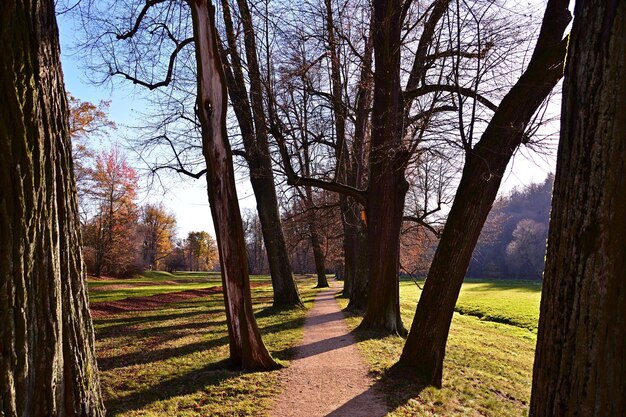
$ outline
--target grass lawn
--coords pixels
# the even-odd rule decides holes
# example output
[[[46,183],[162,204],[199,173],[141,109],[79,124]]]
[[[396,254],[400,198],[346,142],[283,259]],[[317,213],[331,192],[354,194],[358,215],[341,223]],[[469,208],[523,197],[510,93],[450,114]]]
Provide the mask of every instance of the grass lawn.
[[[280,389],[278,372],[248,373],[229,371],[223,366],[229,351],[222,296],[218,294],[176,302],[155,310],[108,315],[95,320],[99,366],[106,407],[110,416],[214,416],[264,415]],[[385,377],[385,371],[400,355],[404,340],[397,337],[378,338],[375,334],[356,332],[359,345],[377,381],[376,386],[383,390],[395,416],[522,416],[527,414],[541,284],[521,281],[467,280],[462,289],[451,329],[444,371],[444,386],[441,390],[426,388]],[[91,302],[121,300],[119,299],[218,286],[222,283],[218,274],[150,272],[132,279],[90,281]],[[255,276],[250,279],[258,286],[252,290],[256,316],[265,342],[274,357],[287,365],[294,345],[300,339],[306,309],[276,314],[271,308],[271,288],[268,276]],[[409,327],[421,292],[413,281],[402,281],[401,286],[401,307],[405,326]],[[316,279],[308,278],[297,281],[306,306],[310,309],[315,293]],[[353,328],[359,324],[360,318],[352,315],[347,322]],[[347,300],[338,299],[345,306]]]
[[[123,313],[95,319],[96,343],[101,380],[108,416],[219,416],[262,415],[273,397],[278,391],[278,372],[246,373],[225,370],[224,363],[228,356],[228,342],[222,295],[218,294],[171,304],[157,310]],[[263,285],[253,289],[253,302],[258,322],[265,342],[274,357],[286,365],[292,353],[291,347],[301,338],[305,309],[279,313],[271,310],[271,288],[268,277],[254,277],[252,281]],[[203,274],[182,274],[153,273],[129,280],[111,280],[90,282],[92,302],[178,291],[221,285],[218,276]],[[317,290],[312,289],[316,280],[309,279],[297,281],[306,306],[310,307]],[[133,288],[118,288],[128,284],[139,285]],[[203,278],[207,282],[195,282]],[[107,291],[106,285],[114,288]]]
[[[467,280],[462,289],[452,323],[444,367],[442,389],[422,388],[416,385],[386,377],[384,372],[399,358],[404,340],[399,337],[376,338],[374,334],[360,331],[356,332],[360,347],[377,381],[377,387],[384,391],[388,403],[393,406],[392,416],[526,416],[529,401],[540,296],[540,284],[527,281],[503,281]],[[400,288],[402,316],[406,327],[410,326],[421,291],[413,281],[402,281]],[[347,321],[353,329],[360,323],[360,317],[351,316]],[[339,299],[341,304],[347,304],[346,300]]]

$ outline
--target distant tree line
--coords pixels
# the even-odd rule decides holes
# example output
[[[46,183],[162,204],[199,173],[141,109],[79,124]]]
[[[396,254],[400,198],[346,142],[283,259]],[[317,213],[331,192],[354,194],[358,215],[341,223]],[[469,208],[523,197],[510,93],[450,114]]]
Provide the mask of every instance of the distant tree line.
[[[82,101],[68,93],[69,113],[69,130],[72,141],[72,149],[77,186],[83,243],[84,259],[88,273],[98,276],[105,275],[122,277],[136,274],[146,270],[183,270],[208,271],[218,269],[217,243],[207,231],[189,232],[185,239],[177,239],[177,223],[175,215],[161,203],[148,203],[141,206],[137,203],[139,187],[139,174],[128,162],[122,150],[116,146],[96,153],[90,141],[99,135],[105,135],[116,125],[108,119],[108,102],[93,103]]]
[[[494,203],[473,255],[467,274],[472,277],[541,279],[544,268],[544,262],[550,214],[551,197],[554,178],[554,174],[549,174],[542,183],[536,183],[514,190],[509,196],[501,197]]]

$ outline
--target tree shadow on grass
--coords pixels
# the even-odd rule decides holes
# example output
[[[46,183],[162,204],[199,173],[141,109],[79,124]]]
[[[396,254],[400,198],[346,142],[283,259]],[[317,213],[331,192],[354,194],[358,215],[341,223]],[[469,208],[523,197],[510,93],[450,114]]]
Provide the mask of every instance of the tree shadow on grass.
[[[175,312],[167,314],[163,314],[164,309],[159,309],[143,311],[130,311],[121,316],[117,314],[109,316],[97,317],[93,319],[94,324],[103,331],[116,328],[117,325],[122,328],[132,325],[136,325],[146,323],[152,323],[203,315],[220,314],[224,312],[223,305],[219,307],[213,307],[206,309],[198,309],[198,307],[208,307],[206,306],[190,306],[182,305],[167,308]],[[190,307],[194,310],[189,311]]]
[[[228,343],[228,336],[218,338],[189,344],[182,346],[162,348],[160,349],[143,349],[139,351],[106,358],[98,359],[98,368],[103,371],[108,371],[119,368],[137,365],[144,365],[156,362],[165,361],[173,358],[180,357],[203,351],[212,349]]]
[[[404,370],[391,369],[386,372],[367,390],[348,401],[327,415],[326,417],[383,417],[389,412],[405,404],[411,399],[418,396],[426,386],[415,377]],[[385,410],[372,406],[372,401],[378,401],[384,405]]]
[[[226,380],[241,375],[242,372],[229,370],[230,364],[229,360],[223,360],[208,365],[199,369],[191,371],[183,375],[161,381],[156,385],[150,387],[144,390],[132,393],[123,397],[112,399],[104,403],[107,410],[107,415],[117,415],[117,414],[141,409],[146,406],[155,402],[160,401],[167,400],[174,397],[188,395],[196,392],[210,385],[217,385]]]
[[[219,332],[225,336],[208,340],[175,347],[169,347],[158,349],[144,349],[137,351],[100,359],[98,361],[99,370],[108,371],[123,367],[147,364],[166,360],[216,348],[222,345],[228,344],[229,340],[226,332]],[[261,331],[264,335],[276,332],[288,330],[302,326],[302,320],[298,319],[288,321],[263,327]],[[163,336],[158,342],[163,343],[181,336],[175,333],[168,336]],[[280,359],[287,359],[290,353],[279,352],[277,356]],[[205,323],[207,327],[215,325],[215,321]],[[159,328],[153,328],[155,334],[159,334]],[[224,324],[225,320],[219,323]]]
[[[204,331],[209,330],[217,326],[226,325],[226,320],[198,320],[200,321],[189,322],[163,326],[156,326],[145,328],[137,327],[132,325],[126,326],[121,325],[117,326],[113,329],[104,329],[96,332],[96,340],[101,341],[125,337],[142,338],[157,336],[162,337],[162,342],[169,340],[173,338],[182,336],[181,332],[189,333],[189,331]]]

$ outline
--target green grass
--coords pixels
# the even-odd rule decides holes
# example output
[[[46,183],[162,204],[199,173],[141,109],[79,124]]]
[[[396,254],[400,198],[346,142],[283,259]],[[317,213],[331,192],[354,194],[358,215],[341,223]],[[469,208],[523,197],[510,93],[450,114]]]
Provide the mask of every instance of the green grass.
[[[541,292],[541,283],[533,281],[488,281],[468,280],[463,286],[455,310],[460,313],[475,316],[485,320],[508,324],[528,329],[536,332],[538,321]]]
[[[220,273],[210,272],[178,272],[172,273],[160,271],[148,271],[132,278],[98,280],[94,278],[88,278],[88,286],[90,290],[90,303],[117,301],[130,297],[142,297],[173,292],[202,289],[222,285]],[[251,284],[269,284],[271,278],[267,275],[250,276]]]
[[[540,285],[530,282],[509,282],[478,280],[469,280],[463,287],[456,310],[469,314],[454,313],[444,366],[442,389],[424,388],[405,380],[399,381],[386,375],[385,371],[399,358],[404,342],[402,338],[394,336],[380,337],[374,333],[360,331],[354,332],[359,341],[359,346],[376,380],[377,389],[382,390],[392,410],[390,416],[526,416],[530,392],[540,293]],[[412,281],[403,281],[400,287],[402,317],[406,327],[410,326],[420,291]],[[353,316],[348,319],[348,325],[355,329],[360,322],[360,317]],[[347,300],[339,300],[345,305]]]
[[[264,416],[280,389],[279,372],[246,373],[229,370],[225,365],[228,354],[228,339],[221,293],[167,305],[157,310],[119,314],[95,320],[98,356],[105,401],[110,416]],[[392,408],[391,416],[522,416],[527,414],[541,285],[531,282],[468,280],[463,287],[453,320],[444,368],[444,385],[442,389],[424,388],[405,380],[400,381],[386,376],[385,372],[399,357],[404,341],[398,337],[380,337],[374,333],[356,332],[360,348],[376,380],[376,389],[381,389]],[[90,282],[91,300],[104,301],[221,285],[219,275],[203,273],[175,273],[150,272],[130,279]],[[267,276],[251,277],[252,283],[265,284],[252,290],[255,313],[265,342],[274,357],[287,365],[294,345],[300,339],[306,309],[280,313],[271,309],[271,287]],[[401,281],[401,309],[405,326],[410,326],[420,291],[413,281]],[[308,309],[316,293],[314,278],[297,282]],[[360,318],[352,315],[347,322],[353,328],[359,324]],[[105,287],[132,283],[132,288]]]
[[[250,373],[228,370],[225,361],[228,357],[228,340],[222,296],[217,294],[171,304],[157,310],[119,314],[95,320],[98,359],[105,402],[109,416],[220,416],[263,415],[279,389],[278,372]],[[279,362],[286,364],[292,354],[292,346],[302,337],[302,326],[306,310],[302,309],[286,312],[276,312],[271,309],[271,286],[265,285],[253,289],[253,302],[258,323],[269,351]],[[168,288],[174,291],[191,288],[199,283],[191,282],[184,284],[139,287],[139,293],[132,288],[104,292],[109,299],[123,296],[125,291],[127,296],[150,294],[151,290],[160,291]],[[315,293],[313,280],[298,281],[305,305],[309,309]],[[152,276],[136,277],[138,284],[152,280]],[[154,277],[154,281],[169,281],[173,278]],[[267,282],[267,277],[259,277],[252,282]],[[92,300],[102,291],[91,291]]]

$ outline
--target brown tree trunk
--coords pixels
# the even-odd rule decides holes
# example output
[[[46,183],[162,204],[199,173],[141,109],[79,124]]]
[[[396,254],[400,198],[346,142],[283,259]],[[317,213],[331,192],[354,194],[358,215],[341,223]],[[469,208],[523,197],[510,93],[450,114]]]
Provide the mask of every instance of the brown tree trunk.
[[[34,1],[27,3],[11,0],[3,4],[0,14],[0,49],[4,52],[0,64],[0,99],[3,105],[0,115],[0,285],[0,416],[103,416],[104,410],[99,389],[99,381],[94,349],[93,329],[89,311],[79,231],[79,220],[68,124],[68,111],[59,58],[58,34],[52,1]]]
[[[346,261],[349,257],[351,270],[349,299],[348,310],[361,311],[365,309],[367,305],[367,296],[368,292],[367,283],[367,233],[361,220],[359,206],[356,202],[350,201],[345,215],[348,226],[347,231],[347,237],[348,241],[345,246],[345,255]]]
[[[222,0],[222,8],[231,62],[227,69],[227,80],[230,87],[230,94],[236,116],[238,120],[246,154],[246,159],[250,172],[250,179],[257,205],[272,281],[274,296],[274,306],[280,308],[290,308],[303,306],[294,280],[280,218],[268,141],[268,135],[263,109],[261,76],[257,56],[255,36],[249,9],[246,1],[238,1],[244,27],[245,46],[248,63],[248,71],[250,78],[250,100],[248,97],[241,59],[238,52],[229,4],[227,0]]]
[[[349,280],[350,286],[348,294],[349,300],[348,309],[360,311],[367,307],[368,286],[367,231],[366,225],[361,217],[361,205],[351,197],[346,197],[346,207],[342,208],[344,221],[347,225],[346,235],[348,240],[344,247],[346,263],[350,260],[350,275]],[[373,46],[372,25],[374,21],[373,16],[370,25],[370,31],[364,51],[357,97],[353,144],[351,158],[350,170],[347,174],[348,185],[360,190],[364,181],[366,140],[369,123],[369,111],[372,101],[372,62]],[[346,266],[346,276],[348,276],[348,266]]]
[[[400,231],[402,223],[405,196],[409,186],[404,174],[409,155],[403,143],[403,101],[400,80],[400,65],[402,6],[401,0],[375,0],[373,4],[375,21],[373,34],[375,63],[369,179],[367,199],[367,211],[369,286],[369,294],[376,294],[375,298],[369,296],[366,312],[360,328],[377,329],[399,334],[406,333],[400,317],[398,276],[399,270]]]
[[[325,257],[322,248],[321,239],[315,227],[311,227],[311,224],[309,224],[309,228],[311,235],[311,244],[314,257],[317,279],[317,283],[316,288],[321,288],[330,287],[326,276],[325,267]]]
[[[207,166],[207,175],[208,195],[218,243],[229,337],[230,357],[233,365],[248,370],[264,370],[273,369],[277,367],[263,343],[252,309],[247,257],[242,224],[235,184],[231,150],[226,133],[227,90],[225,77],[219,53],[214,18],[214,8],[209,0],[188,0],[192,13],[198,71],[198,110],[202,128],[203,152]]]
[[[326,27],[331,68],[331,81],[332,97],[331,102],[333,110],[336,141],[335,143],[336,171],[335,177],[338,181],[342,182],[346,181],[347,172],[351,171],[350,160],[348,157],[348,153],[346,141],[346,107],[342,95],[343,87],[343,83],[341,75],[340,58],[336,40],[332,6],[331,0],[324,0],[325,9]],[[346,221],[346,217],[342,215],[341,220],[344,236],[344,290],[347,283],[349,292],[353,279],[352,275],[354,267],[352,264],[354,260],[350,255],[347,249],[347,237],[350,232],[350,226]],[[348,197],[344,195],[339,195],[339,205],[342,212],[348,208]],[[320,278],[318,262],[318,256],[316,253],[315,242],[312,242],[314,254],[316,261],[316,268],[318,271],[318,287],[320,287]],[[325,275],[323,279],[325,284],[321,286],[328,286]],[[321,247],[317,250],[321,255]],[[322,256],[319,260],[323,261]]]
[[[424,383],[440,387],[446,342],[455,306],[472,253],[483,225],[494,201],[507,165],[516,149],[524,138],[525,129],[536,110],[561,77],[567,41],[562,39],[563,33],[570,19],[567,0],[549,0],[539,37],[532,57],[526,70],[501,103],[480,140],[474,148],[467,150],[466,161],[456,196],[429,271],[410,331],[400,359],[394,367],[407,369]]]
[[[626,2],[595,1],[577,1],[568,54],[564,86],[560,141],[551,215],[530,410],[530,416],[615,417],[626,415],[626,278],[626,218],[626,183],[623,176],[626,163],[626,77]]]

